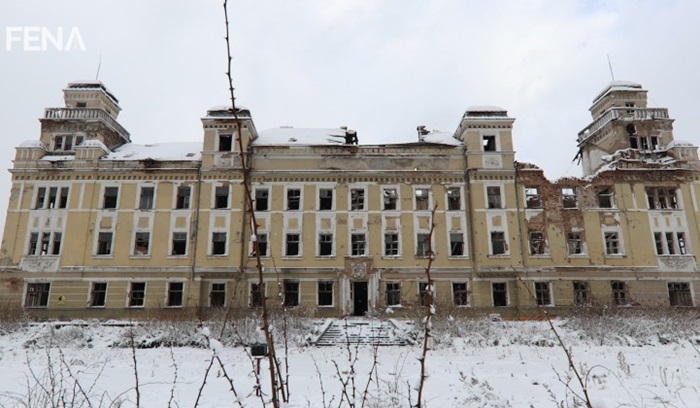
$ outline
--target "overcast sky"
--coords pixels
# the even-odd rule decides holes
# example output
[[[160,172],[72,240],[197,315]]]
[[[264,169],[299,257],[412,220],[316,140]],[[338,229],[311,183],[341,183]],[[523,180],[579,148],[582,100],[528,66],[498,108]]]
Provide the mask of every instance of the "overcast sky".
[[[300,127],[336,127],[345,125],[357,130],[361,143],[389,143],[415,135],[417,125],[453,132],[466,108],[475,105],[499,105],[516,118],[514,129],[516,160],[539,164],[550,179],[580,175],[580,167],[573,163],[577,133],[591,121],[588,109],[594,97],[611,79],[607,56],[611,58],[615,79],[637,81],[649,90],[650,106],[668,107],[675,120],[675,138],[700,145],[700,122],[697,118],[700,64],[700,0],[607,0],[575,1],[498,0],[484,1],[452,0],[232,0],[230,8],[234,78],[238,103],[250,109],[258,131],[285,125]],[[49,0],[24,0],[0,5],[1,46],[0,51],[0,127],[5,148],[0,151],[0,168],[9,168],[18,143],[39,138],[39,119],[45,107],[62,107],[62,89],[70,80],[95,79],[101,57],[99,77],[117,97],[123,110],[118,120],[130,131],[133,143],[202,140],[201,119],[208,107],[228,103],[223,13],[221,1]],[[9,39],[38,34],[31,27],[42,27],[56,37],[62,29],[64,46],[73,30],[85,44],[68,51],[59,51],[49,42],[45,51],[26,51],[22,42]],[[0,177],[0,214],[4,214],[11,180],[7,172]]]

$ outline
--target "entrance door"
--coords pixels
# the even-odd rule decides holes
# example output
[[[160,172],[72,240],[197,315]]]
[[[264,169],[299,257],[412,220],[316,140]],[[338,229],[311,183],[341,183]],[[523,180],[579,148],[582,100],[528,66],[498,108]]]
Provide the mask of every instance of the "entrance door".
[[[354,305],[353,314],[355,316],[364,316],[368,309],[368,282],[352,282],[353,288],[353,301]]]

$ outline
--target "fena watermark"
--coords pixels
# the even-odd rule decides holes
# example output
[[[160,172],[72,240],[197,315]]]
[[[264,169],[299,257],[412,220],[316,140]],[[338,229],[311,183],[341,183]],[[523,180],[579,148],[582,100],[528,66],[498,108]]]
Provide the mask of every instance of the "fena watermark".
[[[62,27],[58,27],[53,30],[46,27],[32,26],[11,26],[6,28],[5,33],[5,45],[6,51],[12,51],[17,50],[21,51],[36,52],[53,50],[58,51],[86,51],[85,44],[81,34],[77,27],[72,27],[67,30]]]

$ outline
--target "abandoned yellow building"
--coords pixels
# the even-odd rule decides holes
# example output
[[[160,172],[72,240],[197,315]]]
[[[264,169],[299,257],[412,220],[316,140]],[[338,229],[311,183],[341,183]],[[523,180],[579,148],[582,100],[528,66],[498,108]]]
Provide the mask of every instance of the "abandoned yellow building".
[[[515,161],[513,119],[503,107],[469,107],[453,133],[436,132],[420,126],[412,140],[393,144],[359,144],[353,130],[282,128],[258,132],[247,109],[211,108],[202,119],[203,135],[192,143],[135,144],[118,121],[119,100],[99,81],[69,83],[64,90],[65,107],[45,109],[39,138],[19,145],[11,172],[12,186],[1,251],[0,298],[3,304],[17,307],[39,318],[144,316],[149,311],[168,313],[219,308],[254,308],[261,303],[249,212],[245,211],[242,158],[246,161],[258,230],[254,237],[263,263],[266,295],[271,303],[306,310],[316,315],[360,315],[421,306],[427,283],[425,272],[430,257],[436,302],[442,308],[489,312],[595,305],[638,306],[694,306],[700,285],[695,253],[700,253],[700,169],[695,145],[674,140],[668,109],[647,107],[647,91],[634,82],[614,81],[604,88],[591,105],[592,122],[578,133],[578,155],[585,177],[548,181],[537,166]]]

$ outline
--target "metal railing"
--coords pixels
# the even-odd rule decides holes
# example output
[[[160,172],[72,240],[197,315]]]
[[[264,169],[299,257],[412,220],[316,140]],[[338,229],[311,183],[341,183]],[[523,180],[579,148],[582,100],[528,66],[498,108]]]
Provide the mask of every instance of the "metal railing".
[[[102,122],[121,136],[127,140],[130,140],[130,136],[129,132],[104,110],[99,108],[46,108],[44,117],[45,119],[64,120],[97,120]]]

